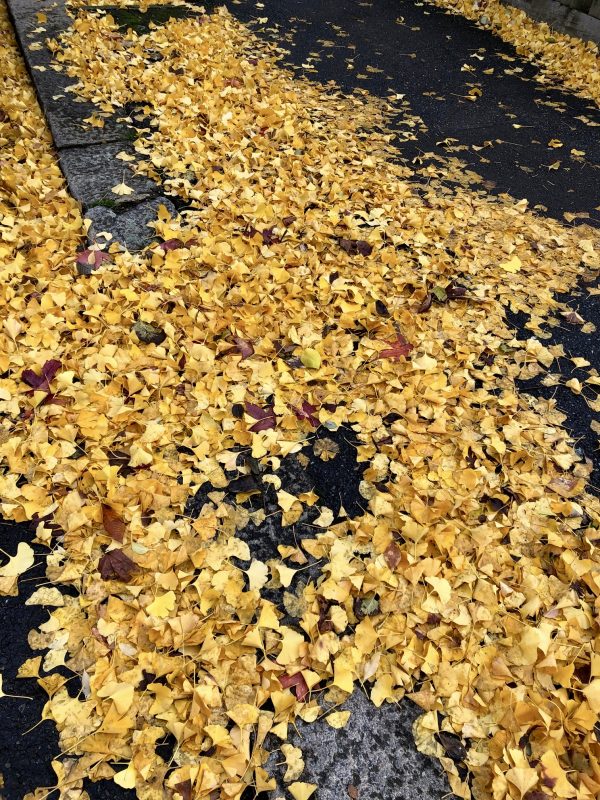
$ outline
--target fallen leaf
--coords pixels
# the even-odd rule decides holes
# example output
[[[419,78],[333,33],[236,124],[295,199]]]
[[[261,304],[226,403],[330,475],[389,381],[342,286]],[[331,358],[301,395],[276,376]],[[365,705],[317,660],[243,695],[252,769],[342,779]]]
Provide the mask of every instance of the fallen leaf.
[[[135,571],[137,571],[137,565],[120,549],[113,549],[104,554],[100,559],[98,567],[103,580],[108,580],[115,579],[124,582],[128,582],[132,577]]]
[[[522,266],[522,262],[518,256],[514,256],[509,260],[500,264],[500,268],[507,272],[512,273],[516,273],[520,271]]]
[[[294,800],[307,800],[313,795],[317,788],[316,784],[301,782],[294,782],[287,787]]]
[[[339,711],[327,715],[325,718],[326,723],[331,727],[335,729],[341,729],[346,727],[351,715],[351,711]]]
[[[258,432],[275,428],[277,423],[277,422],[273,406],[268,406],[264,408],[249,402],[247,402],[243,405],[247,414],[258,421],[248,429],[252,432]]]
[[[116,511],[109,506],[105,505],[102,505],[102,519],[103,525],[107,533],[116,541],[122,543],[126,529],[126,525]]]
[[[321,357],[317,350],[313,348],[307,348],[302,351],[300,355],[300,359],[302,363],[306,368],[315,370],[320,368],[321,364]]]
[[[402,357],[407,357],[414,348],[412,344],[408,342],[402,334],[398,334],[396,340],[388,342],[392,347],[381,350],[377,358],[390,358],[398,360]]]
[[[24,370],[22,374],[23,381],[36,390],[45,391],[50,391],[50,382],[54,377],[62,365],[60,360],[53,359],[45,362],[39,375],[30,369]]]
[[[30,545],[24,542],[19,542],[16,554],[10,558],[7,563],[0,567],[0,577],[17,577],[21,575],[32,567],[34,563],[34,552]]]
[[[309,689],[301,672],[299,672],[291,676],[285,675],[279,675],[279,680],[283,688],[293,688],[296,696],[299,701],[304,701],[308,695]]]
[[[134,189],[125,184],[123,180],[121,183],[113,187],[112,187],[111,191],[115,194],[119,196],[128,196],[134,193]]]

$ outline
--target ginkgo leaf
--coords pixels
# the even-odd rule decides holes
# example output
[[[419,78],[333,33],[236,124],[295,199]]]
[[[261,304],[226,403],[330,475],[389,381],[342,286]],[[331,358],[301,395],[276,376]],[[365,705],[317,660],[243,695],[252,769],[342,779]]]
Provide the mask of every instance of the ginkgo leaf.
[[[134,189],[127,185],[122,181],[121,183],[111,188],[111,192],[119,196],[128,196],[134,193]]]
[[[294,782],[289,784],[287,788],[294,800],[308,800],[315,792],[318,785],[304,782]]]
[[[21,575],[33,566],[34,562],[34,552],[30,545],[24,542],[19,542],[16,554],[10,558],[7,563],[0,567],[0,577],[16,577]]]
[[[107,533],[116,541],[122,543],[126,529],[126,526],[124,522],[117,512],[111,507],[106,505],[102,505],[102,523]]]
[[[64,606],[65,600],[59,589],[56,587],[39,587],[25,602],[26,605],[36,605],[53,606],[57,607]]]
[[[507,272],[516,273],[520,271],[522,266],[522,263],[519,257],[515,255],[509,260],[500,264],[500,268]]]
[[[320,368],[321,364],[321,357],[318,351],[313,348],[307,348],[302,351],[300,355],[300,359],[305,367],[309,369],[316,370]]]
[[[396,703],[408,692],[425,712],[414,727],[420,749],[442,755],[453,791],[466,797],[474,785],[512,799],[536,794],[591,797],[597,711],[598,499],[586,491],[591,467],[570,438],[553,400],[521,397],[521,380],[578,392],[593,411],[600,411],[586,342],[593,322],[569,318],[556,298],[579,285],[581,307],[600,290],[582,280],[596,269],[600,239],[591,224],[593,209],[556,220],[466,171],[458,138],[442,139],[447,158],[394,159],[392,136],[418,150],[422,123],[396,93],[381,101],[362,92],[349,97],[293,75],[232,13],[206,13],[157,25],[142,35],[120,29],[111,15],[79,13],[52,46],[77,98],[95,102],[101,115],[128,113],[138,125],[139,173],[160,180],[183,213],[161,204],[150,226],[154,244],[132,253],[114,235],[108,250],[80,250],[90,229],[65,185],[35,103],[10,28],[5,26],[9,81],[0,82],[0,106],[8,111],[0,175],[11,201],[1,210],[4,320],[0,322],[1,499],[4,517],[34,524],[52,589],[76,584],[82,595],[48,609],[28,643],[45,655],[27,668],[50,697],[43,715],[53,719],[62,742],[78,744],[55,763],[59,794],[90,769],[144,792],[192,798],[276,790],[264,767],[269,733],[284,741],[299,719],[309,724],[324,716],[321,699],[335,709],[329,721],[342,723],[338,706],[360,681],[375,704]],[[461,2],[454,8],[516,44],[520,56],[505,53],[507,75],[522,69],[522,53],[536,58],[536,75],[598,100],[597,52],[490,0],[484,4]],[[573,120],[562,150],[573,162],[577,129],[594,124],[589,108]],[[81,697],[70,697],[65,676],[50,671],[67,664],[81,672]],[[558,343],[570,323],[589,360]],[[527,317],[526,339],[508,325],[507,306]],[[185,749],[166,764],[161,743],[171,733]],[[566,106],[540,86],[539,103],[562,111]],[[291,780],[302,778],[302,755],[290,750]],[[461,95],[479,103],[483,87],[468,83]],[[14,592],[18,576],[0,577],[0,592]],[[336,442],[312,435],[320,424],[337,433]],[[521,253],[518,280],[502,266]],[[467,70],[479,72],[484,53],[470,55]],[[500,140],[473,145],[479,159]],[[561,720],[559,748],[545,745]],[[558,375],[565,363],[583,373]],[[36,603],[58,595],[38,590]],[[355,800],[360,786],[341,786]],[[314,785],[295,784],[299,798]],[[312,72],[318,58],[302,59]]]
[[[391,346],[380,351],[378,358],[391,358],[397,360],[410,354],[414,347],[402,334],[397,334],[396,340],[388,342]]]
[[[157,617],[162,618],[168,617],[171,611],[175,608],[176,598],[174,591],[169,591],[164,594],[155,598],[155,600],[146,607],[146,611],[150,614]]]
[[[325,718],[326,723],[331,727],[335,729],[341,729],[346,727],[351,715],[351,711],[339,711],[327,715]]]
[[[126,769],[116,772],[113,776],[114,782],[123,789],[135,789],[136,783],[136,770],[131,762]]]
[[[253,559],[246,573],[249,580],[249,590],[260,590],[268,580],[269,569],[265,563],[256,559]]]

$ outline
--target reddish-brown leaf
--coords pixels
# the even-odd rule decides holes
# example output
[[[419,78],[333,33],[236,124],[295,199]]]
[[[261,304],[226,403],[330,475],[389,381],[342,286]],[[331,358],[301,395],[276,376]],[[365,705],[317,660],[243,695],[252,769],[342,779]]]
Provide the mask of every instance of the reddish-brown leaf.
[[[107,533],[115,540],[122,543],[126,529],[125,523],[115,510],[108,506],[102,504],[102,517],[103,525]]]
[[[253,355],[255,351],[253,346],[251,342],[243,339],[239,337],[234,337],[235,344],[237,349],[241,355],[243,360]]]
[[[351,800],[358,800],[359,796],[359,792],[358,788],[354,785],[350,783],[347,787],[347,793]]]
[[[273,406],[268,406],[264,408],[249,402],[245,402],[245,412],[258,421],[248,429],[252,432],[259,432],[265,430],[272,429],[276,427],[277,422]]]
[[[192,800],[192,783],[189,778],[184,781],[175,784],[174,788],[176,792],[180,794],[183,800]]]
[[[378,358],[390,358],[398,360],[401,357],[406,357],[414,348],[412,344],[408,342],[402,334],[397,334],[396,340],[388,342],[392,347],[385,349],[380,352]]]
[[[317,407],[304,400],[300,408],[294,407],[292,409],[297,418],[301,420],[306,420],[315,428],[319,427],[320,423],[315,414]]]
[[[50,392],[50,382],[62,365],[59,360],[53,359],[45,362],[39,375],[34,371],[30,369],[23,370],[22,378],[25,383],[34,389]]]
[[[177,238],[172,238],[162,242],[157,246],[165,252],[166,252],[184,247],[184,243],[181,239]]]
[[[307,696],[309,692],[309,688],[301,672],[291,676],[285,675],[279,676],[279,680],[283,688],[292,688],[294,691],[297,699],[302,702]]]
[[[103,580],[108,580],[115,579],[124,582],[129,581],[134,573],[137,569],[137,565],[120,549],[115,549],[106,553],[100,558],[99,565],[99,570]]]
[[[389,544],[384,553],[384,557],[387,564],[390,570],[394,571],[396,567],[400,561],[402,556],[402,552],[400,548],[397,543],[393,541]]]
[[[429,310],[432,304],[433,300],[433,296],[431,292],[428,292],[426,296],[418,308],[416,313],[424,313]]]
[[[93,250],[87,249],[80,252],[77,257],[76,263],[84,266],[88,266],[97,269],[104,263],[108,261],[112,261],[112,256],[108,253],[98,250]]]

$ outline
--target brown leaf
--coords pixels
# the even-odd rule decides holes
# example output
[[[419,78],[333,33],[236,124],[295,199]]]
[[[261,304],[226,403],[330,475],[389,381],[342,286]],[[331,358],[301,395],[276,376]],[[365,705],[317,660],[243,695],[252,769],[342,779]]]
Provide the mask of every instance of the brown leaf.
[[[576,325],[583,325],[585,321],[578,313],[574,311],[564,312],[562,315],[568,323]]]
[[[171,238],[160,243],[158,246],[161,249],[165,252],[175,250],[181,248],[185,246],[182,240],[178,238]]]
[[[297,418],[301,420],[307,420],[313,427],[317,428],[320,424],[319,419],[314,415],[317,411],[317,407],[303,400],[301,407],[292,407],[292,409]]]
[[[389,568],[393,571],[396,567],[400,561],[402,556],[402,552],[400,548],[397,543],[393,541],[389,544],[384,553],[384,557],[387,564]]]
[[[114,509],[106,505],[102,505],[102,519],[103,525],[107,533],[115,540],[121,543],[123,542],[124,534],[126,530],[126,526],[124,522]]]
[[[442,731],[435,735],[437,739],[444,749],[447,756],[455,762],[462,762],[467,756],[467,751],[458,735],[443,731]]]
[[[126,582],[130,580],[133,574],[138,568],[136,564],[120,549],[114,549],[104,554],[99,561],[99,570],[103,580],[109,580],[114,579]]]
[[[299,701],[303,701],[309,693],[309,689],[301,672],[299,672],[292,676],[284,675],[279,676],[279,680],[283,688],[294,688],[296,697]]]
[[[252,432],[258,432],[275,428],[276,426],[276,417],[274,411],[273,406],[268,406],[264,408],[249,402],[245,402],[245,412],[258,421],[248,429]]]
[[[350,783],[347,787],[347,793],[351,800],[358,800],[359,796],[359,792],[358,788],[354,785]]]
[[[253,346],[251,342],[240,338],[241,337],[234,337],[235,344],[237,349],[241,355],[243,360],[253,355],[255,351]]]
[[[41,370],[41,374],[39,375],[31,369],[24,370],[21,376],[24,382],[34,389],[44,391],[50,391],[50,382],[62,365],[59,360],[53,359],[45,362]]]
[[[177,793],[181,795],[182,800],[192,800],[192,783],[189,778],[179,783],[175,784],[174,788]]]
[[[108,253],[98,250],[85,249],[79,253],[76,260],[77,270],[80,275],[89,275],[93,272],[98,269],[106,262],[112,261],[112,256]]]
[[[431,292],[428,292],[426,296],[420,305],[417,309],[417,313],[424,313],[429,310],[432,304],[433,300],[433,296]]]
[[[467,289],[464,287],[451,283],[445,288],[446,294],[448,299],[453,300],[462,299],[466,299]]]
[[[397,360],[402,356],[406,357],[414,348],[412,344],[408,342],[402,334],[398,334],[396,340],[388,342],[392,347],[385,349],[380,352],[378,358],[392,358]]]
[[[355,255],[359,254],[364,256],[368,256],[372,253],[373,247],[371,244],[363,240],[352,240],[340,237],[339,242],[340,247],[347,253],[350,255]]]

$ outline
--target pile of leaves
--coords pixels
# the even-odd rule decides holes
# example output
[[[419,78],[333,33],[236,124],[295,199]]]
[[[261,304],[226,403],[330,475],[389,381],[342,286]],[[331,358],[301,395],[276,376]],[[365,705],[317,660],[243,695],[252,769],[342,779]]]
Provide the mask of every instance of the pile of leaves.
[[[531,60],[539,69],[536,79],[542,84],[567,88],[582,97],[600,104],[600,57],[597,44],[592,41],[586,41],[552,29],[547,23],[534,20],[523,11],[497,0],[427,0],[433,4],[449,12],[459,14],[491,30],[505,41],[514,45],[517,53]]]
[[[29,642],[46,653],[24,664],[22,675],[36,675],[49,696],[43,717],[55,721],[65,755],[53,762],[62,798],[84,797],[82,778],[109,778],[143,798],[238,798],[249,784],[259,791],[275,786],[264,767],[268,733],[284,742],[296,718],[311,722],[322,715],[322,700],[341,702],[360,685],[377,706],[409,696],[425,710],[416,727],[418,747],[441,758],[455,793],[466,798],[595,798],[600,790],[598,625],[600,506],[585,490],[590,467],[574,450],[553,402],[518,395],[514,380],[546,370],[562,352],[535,336],[518,342],[505,321],[505,306],[528,313],[533,335],[557,306],[554,296],[597,267],[600,237],[589,228],[571,229],[528,212],[526,201],[491,198],[462,186],[458,162],[427,167],[427,183],[393,161],[381,117],[397,108],[298,79],[278,65],[277,55],[223,11],[175,21],[144,35],[119,31],[110,17],[81,12],[63,40],[51,43],[58,64],[76,80],[73,89],[106,113],[139,107],[150,121],[136,142],[139,170],[159,177],[188,209],[175,219],[163,209],[155,225],[157,242],[141,254],[115,246],[76,252],[82,223],[63,186],[31,92],[21,107],[14,85],[3,84],[12,119],[1,128],[15,155],[2,163],[3,303],[0,452],[2,515],[15,520],[37,520],[37,540],[49,546],[48,579],[78,588],[77,596],[43,595],[38,600],[57,607]],[[318,426],[352,426],[360,440],[359,459],[367,464],[360,490],[366,512],[353,518],[324,506],[314,492],[283,490],[278,472],[284,458],[299,452]],[[285,527],[317,505],[313,535],[279,547],[279,557],[266,562],[256,558],[241,534],[247,525],[268,526],[265,514],[244,504],[257,479],[275,489]],[[317,787],[304,781],[295,749],[282,743],[294,800],[308,799]],[[0,571],[1,590],[12,593],[29,560],[25,550]],[[82,678],[82,693],[71,698],[56,667],[65,664]],[[211,488],[196,520],[185,514],[188,497],[208,482]],[[166,734],[177,746],[168,764],[158,752]],[[268,598],[276,588],[287,590],[285,610]],[[303,566],[317,562],[317,577],[301,582]],[[335,447],[320,445],[319,458],[335,458]],[[25,86],[22,68],[13,64],[14,80]],[[342,714],[333,724],[353,724]]]

